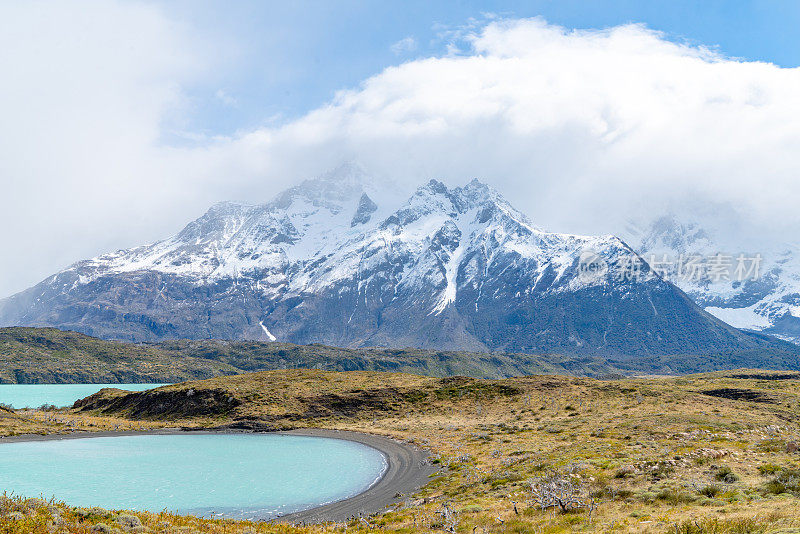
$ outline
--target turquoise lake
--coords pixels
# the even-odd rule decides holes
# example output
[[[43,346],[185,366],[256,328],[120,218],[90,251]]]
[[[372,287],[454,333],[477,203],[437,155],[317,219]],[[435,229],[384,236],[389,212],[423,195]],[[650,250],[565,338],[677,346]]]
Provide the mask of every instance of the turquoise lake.
[[[45,404],[51,404],[58,407],[71,406],[75,401],[93,394],[106,387],[110,387],[133,391],[141,391],[161,386],[166,384],[0,384],[0,403],[12,406],[17,409],[28,407],[37,408]]]
[[[31,497],[55,498],[75,506],[158,511],[165,510],[208,517],[222,517],[246,519],[266,519],[346,498],[360,493],[376,482],[387,466],[385,458],[378,450],[354,442],[325,438],[267,434],[191,434],[187,435],[153,435],[68,439],[36,442],[0,443],[0,491]]]

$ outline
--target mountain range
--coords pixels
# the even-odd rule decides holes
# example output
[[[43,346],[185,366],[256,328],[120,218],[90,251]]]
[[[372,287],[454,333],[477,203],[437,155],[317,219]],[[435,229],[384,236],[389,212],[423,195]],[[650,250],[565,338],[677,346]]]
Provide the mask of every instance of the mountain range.
[[[765,333],[800,344],[800,253],[796,246],[761,238],[750,244],[744,238],[733,242],[723,234],[742,235],[742,229],[722,229],[719,221],[735,219],[729,216],[704,217],[696,212],[692,214],[682,213],[670,213],[645,224],[633,224],[624,233],[626,242],[632,245],[652,267],[666,259],[663,275],[680,288],[707,312],[735,327]],[[699,258],[701,267],[708,268],[709,262],[726,262],[729,272],[720,271],[716,277],[705,275],[691,277],[686,270],[678,272],[680,259]],[[742,276],[733,276],[741,258]]]
[[[454,189],[434,179],[419,188],[398,207],[393,206],[358,167],[348,165],[283,192],[264,205],[220,203],[172,237],[150,245],[114,252],[75,264],[23,292],[0,301],[0,326],[51,326],[118,341],[155,342],[176,338],[275,341],[301,344],[318,343],[343,347],[414,347],[428,349],[623,356],[780,353],[796,359],[799,348],[772,338],[738,330],[703,310],[683,291],[655,272],[641,256],[618,237],[559,234],[540,229],[489,186],[475,180]]]

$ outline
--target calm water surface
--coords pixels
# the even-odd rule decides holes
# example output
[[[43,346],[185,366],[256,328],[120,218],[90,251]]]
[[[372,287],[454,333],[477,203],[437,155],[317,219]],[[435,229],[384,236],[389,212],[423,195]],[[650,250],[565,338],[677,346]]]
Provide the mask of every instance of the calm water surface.
[[[254,434],[191,434],[130,436],[0,444],[0,491],[31,497],[55,498],[76,506],[157,511],[166,510],[212,517],[269,518],[353,496],[368,488],[379,478],[387,466],[384,455],[373,448],[349,441],[312,437]]]
[[[112,387],[132,391],[141,391],[161,386],[166,384],[0,384],[0,403],[8,405],[18,409],[28,407],[36,408],[46,404],[51,404],[58,407],[71,406],[75,401],[93,394],[107,387]]]

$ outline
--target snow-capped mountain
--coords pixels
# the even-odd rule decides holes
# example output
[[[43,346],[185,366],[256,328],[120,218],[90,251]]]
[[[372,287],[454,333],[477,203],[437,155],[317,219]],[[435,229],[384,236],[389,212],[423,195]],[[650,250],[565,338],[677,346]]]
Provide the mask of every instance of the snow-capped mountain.
[[[281,193],[264,205],[218,204],[173,237],[151,245],[108,254],[76,264],[24,292],[0,302],[0,325],[56,326],[107,338],[141,341],[187,338],[247,339],[352,346],[377,346],[633,355],[729,353],[760,348],[769,342],[730,327],[700,310],[684,293],[658,276],[622,241],[614,236],[591,237],[550,233],[536,227],[494,190],[476,180],[454,189],[432,179],[397,207],[370,189],[370,180],[356,168],[349,166]]]
[[[767,333],[800,344],[800,250],[798,246],[772,242],[763,238],[748,242],[741,237],[747,232],[739,228],[720,228],[722,221],[733,221],[735,217],[718,216],[713,218],[671,213],[644,225],[631,224],[625,239],[649,262],[667,260],[666,277],[685,292],[706,311],[735,327]],[[687,262],[688,258],[700,258],[700,269],[695,277],[686,272],[678,272],[679,261]],[[709,265],[716,262],[728,267],[715,273],[708,273]]]

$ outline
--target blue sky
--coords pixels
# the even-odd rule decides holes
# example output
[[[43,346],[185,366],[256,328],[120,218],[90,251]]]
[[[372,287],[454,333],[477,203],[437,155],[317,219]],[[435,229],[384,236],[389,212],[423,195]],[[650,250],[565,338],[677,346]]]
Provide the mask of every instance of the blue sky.
[[[417,57],[444,54],[447,41],[441,34],[468,24],[470,19],[485,20],[487,13],[509,18],[541,16],[551,23],[571,28],[603,28],[629,23],[642,23],[667,35],[668,39],[711,47],[726,55],[796,68],[800,63],[800,1],[682,0],[658,1],[631,0],[579,1],[433,1],[415,0],[399,2],[354,0],[330,1],[243,1],[222,3],[210,1],[185,0],[161,4],[169,13],[227,49],[229,57],[216,76],[204,80],[206,84],[187,88],[194,109],[182,118],[182,127],[194,134],[228,135],[236,131],[292,119],[328,101],[338,89],[356,87],[361,81],[383,69]],[[414,40],[413,49],[393,50],[393,45],[408,37]]]

